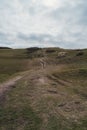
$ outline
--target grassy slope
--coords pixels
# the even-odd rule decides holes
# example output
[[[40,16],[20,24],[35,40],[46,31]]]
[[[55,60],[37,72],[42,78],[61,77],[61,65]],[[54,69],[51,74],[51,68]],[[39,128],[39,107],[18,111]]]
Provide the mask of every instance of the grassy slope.
[[[27,53],[27,50],[0,50],[0,81],[3,81],[10,77],[9,76],[13,75],[19,72],[27,70],[26,76],[15,85],[15,88],[10,91],[3,100],[4,102],[0,107],[0,129],[3,130],[86,130],[87,128],[87,73],[87,50],[83,50],[84,54],[80,56],[76,56],[78,52],[78,50],[65,50],[61,49],[53,48],[54,52],[51,52],[47,51],[45,60],[47,64],[47,68],[43,70],[40,69],[39,58],[43,56],[42,51],[38,49],[38,52],[30,53],[32,54]],[[60,52],[61,51],[66,51],[68,52],[66,56],[64,57],[58,57],[58,52]],[[43,79],[45,79],[45,83],[44,84]],[[5,78],[2,78],[2,74],[3,76]]]
[[[9,49],[11,50],[7,49],[1,49],[0,52],[0,82],[4,82],[3,81],[8,79],[10,75],[11,77],[12,75],[25,70],[28,68],[25,68],[27,63],[27,59],[26,52],[25,50],[15,50]]]

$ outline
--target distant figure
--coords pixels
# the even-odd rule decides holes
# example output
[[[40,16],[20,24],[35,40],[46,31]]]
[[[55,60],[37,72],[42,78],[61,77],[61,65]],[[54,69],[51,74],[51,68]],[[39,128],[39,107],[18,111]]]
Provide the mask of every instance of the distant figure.
[[[44,60],[42,59],[40,59],[40,63],[42,67],[43,70],[46,66],[46,64]]]

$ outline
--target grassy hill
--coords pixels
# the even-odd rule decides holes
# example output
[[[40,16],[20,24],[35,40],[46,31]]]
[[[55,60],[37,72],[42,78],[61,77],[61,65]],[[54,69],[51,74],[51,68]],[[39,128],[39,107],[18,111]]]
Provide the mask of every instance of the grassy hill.
[[[0,82],[1,84],[8,81],[17,76],[20,75],[23,77],[18,81],[7,91],[1,95],[0,96],[0,130],[86,130],[87,128],[87,49],[79,50],[81,49],[75,50],[71,50],[59,48],[29,48],[25,49],[0,49]]]

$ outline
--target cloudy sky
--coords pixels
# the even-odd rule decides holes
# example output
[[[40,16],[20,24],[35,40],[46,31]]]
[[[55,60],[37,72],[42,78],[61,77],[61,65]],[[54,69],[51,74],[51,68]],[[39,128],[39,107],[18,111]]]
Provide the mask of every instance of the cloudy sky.
[[[85,0],[0,0],[0,46],[7,46],[15,48],[31,47],[35,46],[42,47],[54,47],[73,48],[87,48],[87,1]]]

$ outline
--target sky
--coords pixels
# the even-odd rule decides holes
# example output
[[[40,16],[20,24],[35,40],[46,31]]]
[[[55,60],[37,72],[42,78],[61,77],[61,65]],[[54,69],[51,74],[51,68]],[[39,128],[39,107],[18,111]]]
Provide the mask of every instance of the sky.
[[[87,48],[87,1],[85,0],[0,0],[0,46],[5,46],[15,48],[37,47],[52,47],[71,48]]]

